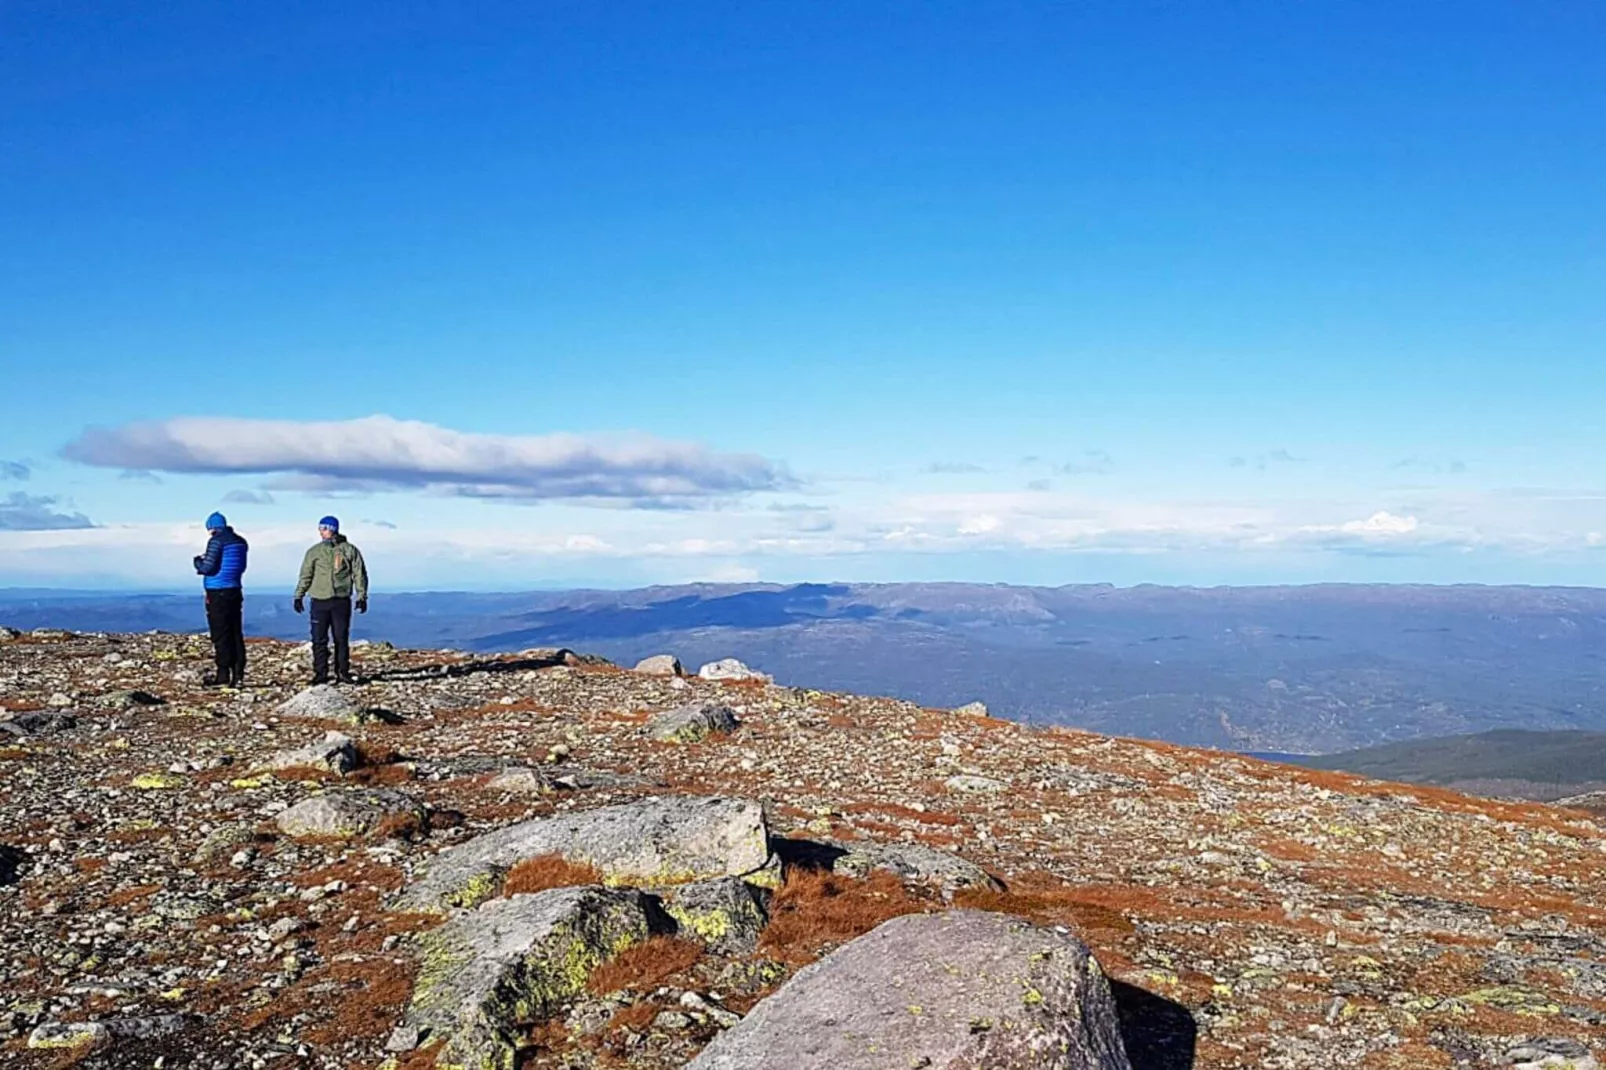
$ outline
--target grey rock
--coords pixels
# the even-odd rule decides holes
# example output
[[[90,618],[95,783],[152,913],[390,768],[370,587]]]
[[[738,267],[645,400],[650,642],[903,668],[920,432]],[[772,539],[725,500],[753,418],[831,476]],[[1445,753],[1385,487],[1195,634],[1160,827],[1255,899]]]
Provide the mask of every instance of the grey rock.
[[[279,814],[275,822],[281,831],[293,837],[320,836],[351,838],[371,834],[390,818],[411,818],[415,827],[424,825],[428,816],[422,805],[410,796],[400,792],[384,789],[358,789],[323,793],[308,798]]]
[[[10,642],[21,638],[23,634],[21,631],[12,627],[0,625],[0,642]]]
[[[553,785],[545,773],[538,769],[527,767],[513,767],[505,770],[486,783],[488,790],[523,795],[540,795],[548,793],[553,790]]]
[[[236,822],[222,825],[209,832],[195,853],[195,859],[198,863],[207,864],[229,857],[242,846],[251,842],[255,839],[253,829],[245,824]]]
[[[769,675],[752,669],[737,659],[727,658],[705,664],[700,668],[697,675],[703,679],[719,681],[755,681],[771,682],[773,678]]]
[[[280,705],[277,712],[281,716],[291,718],[327,719],[353,723],[357,721],[362,711],[358,705],[333,685],[321,684],[306,689]]]
[[[402,1024],[443,1043],[438,1065],[514,1070],[518,1042],[529,1025],[551,1015],[584,988],[590,970],[649,936],[648,903],[640,892],[580,886],[492,900],[475,910],[461,913],[417,938],[422,965]]]
[[[103,707],[122,710],[167,705],[166,700],[147,691],[135,689],[110,692],[97,698],[96,704]]]
[[[1517,1070],[1600,1070],[1600,1065],[1585,1045],[1575,1040],[1564,1038],[1533,1038],[1507,1051],[1504,1061]]]
[[[400,1053],[414,1051],[419,1045],[422,1038],[422,1031],[418,1026],[398,1025],[389,1035],[384,1046],[385,1051],[393,1053]]]
[[[989,717],[989,710],[985,703],[978,701],[974,701],[955,708],[952,712],[958,715],[982,718]]]
[[[339,732],[329,730],[322,739],[303,747],[281,751],[273,755],[261,768],[269,770],[308,767],[316,768],[342,775],[357,767],[359,762],[353,739]]]
[[[964,888],[983,888],[1002,891],[1002,886],[983,869],[959,856],[920,844],[896,844],[867,841],[850,841],[830,845],[845,852],[832,862],[833,871],[862,878],[877,870],[889,872],[906,881],[931,883],[947,893]]]
[[[1005,915],[978,911],[953,911],[942,914],[904,916],[886,923],[798,973],[774,995],[759,1003],[743,1021],[715,1039],[687,1066],[689,1070],[753,1070],[782,1066],[795,1070],[879,1070],[916,1067],[1004,1070],[1131,1070],[1119,1032],[1117,1011],[1104,975],[1079,939]]]
[[[442,851],[429,862],[422,876],[398,895],[398,910],[441,910],[456,906],[472,906],[496,894],[507,871],[522,860],[554,853],[576,863],[594,866],[610,881],[658,887],[755,872],[764,866],[770,856],[762,805],[753,801],[715,797],[655,796],[629,803],[521,822]]]
[[[944,782],[947,789],[954,792],[980,794],[996,794],[1008,790],[1008,785],[1003,781],[988,777],[968,774],[961,774],[949,778]]]
[[[36,1027],[29,1036],[27,1044],[30,1049],[51,1049],[69,1051],[90,1051],[104,1046],[111,1042],[111,1035],[104,1024],[89,1022],[75,1022],[71,1023],[47,1022]]]
[[[36,736],[45,736],[67,732],[76,728],[78,724],[76,717],[68,713],[42,710],[19,713],[4,721],[0,721],[0,731],[17,737]]]
[[[657,676],[676,677],[683,675],[683,668],[678,658],[668,654],[661,654],[645,658],[636,664],[634,671],[640,673]]]
[[[663,896],[663,909],[676,923],[678,935],[698,942],[719,954],[744,955],[756,949],[759,937],[768,921],[765,893],[736,876],[718,880],[697,882],[666,890]]]
[[[656,715],[649,723],[649,732],[653,739],[681,743],[699,742],[712,734],[733,732],[740,724],[733,710],[722,704],[710,702],[688,704]]]

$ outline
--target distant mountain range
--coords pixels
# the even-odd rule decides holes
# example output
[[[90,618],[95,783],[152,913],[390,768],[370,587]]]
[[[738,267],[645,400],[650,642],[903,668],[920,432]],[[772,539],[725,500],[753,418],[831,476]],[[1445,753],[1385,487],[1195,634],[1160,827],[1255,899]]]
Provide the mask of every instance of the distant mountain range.
[[[1499,795],[1547,801],[1606,790],[1606,732],[1499,729],[1482,733],[1408,741],[1320,756],[1269,754],[1255,756],[1314,768],[1344,771],[1384,780],[1437,785],[1472,794]]]
[[[1363,585],[1210,589],[1084,585],[1056,588],[923,584],[698,585],[623,591],[377,594],[356,632],[402,645],[492,651],[562,645],[628,662],[653,653],[673,652],[690,666],[732,655],[797,686],[907,697],[937,707],[981,699],[999,716],[1244,751],[1326,753],[1399,741],[1516,728],[1535,730],[1606,730],[1606,591],[1596,589]],[[0,591],[0,623],[108,631],[204,629],[199,596]],[[304,634],[306,620],[292,614],[287,596],[250,593],[246,623],[253,634],[292,638]]]

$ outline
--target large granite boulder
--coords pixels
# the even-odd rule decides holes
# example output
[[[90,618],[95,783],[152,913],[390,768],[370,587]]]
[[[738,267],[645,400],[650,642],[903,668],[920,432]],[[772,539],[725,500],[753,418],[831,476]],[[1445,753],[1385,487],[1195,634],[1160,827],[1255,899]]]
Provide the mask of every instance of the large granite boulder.
[[[360,706],[332,684],[319,684],[305,689],[280,705],[277,711],[281,717],[301,719],[322,719],[353,723],[360,719],[362,710]]]
[[[476,1070],[514,1070],[520,1035],[582,990],[592,969],[648,937],[649,928],[648,901],[639,891],[574,886],[490,901],[475,910],[463,912],[417,938],[421,966],[402,1026],[424,1043],[439,1043],[436,1066],[472,1067]]]
[[[726,658],[705,664],[698,670],[698,676],[703,679],[717,681],[744,681],[771,682],[773,678],[769,675],[750,668],[736,658]]]
[[[1117,1011],[1106,980],[1084,944],[1072,936],[1004,914],[965,910],[895,918],[801,971],[737,1025],[712,1041],[687,1070],[882,1070],[925,1066],[937,1070],[1132,1070],[1120,1037]]]
[[[659,887],[756,872],[764,867],[769,857],[767,830],[761,805],[753,801],[715,797],[655,796],[628,803],[522,822],[481,836],[435,855],[417,880],[397,896],[397,909],[427,911],[472,906],[497,894],[507,871],[523,860],[556,854],[571,862],[597,868],[609,883]]]
[[[684,671],[679,659],[669,654],[660,654],[643,659],[636,664],[634,671],[641,674],[670,677],[680,677]]]

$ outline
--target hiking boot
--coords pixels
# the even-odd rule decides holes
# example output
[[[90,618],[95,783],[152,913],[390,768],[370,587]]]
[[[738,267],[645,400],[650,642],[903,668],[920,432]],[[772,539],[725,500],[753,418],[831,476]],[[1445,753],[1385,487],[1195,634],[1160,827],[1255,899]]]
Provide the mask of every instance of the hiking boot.
[[[347,673],[345,674],[337,674],[335,679],[337,683],[355,686],[359,681],[351,674]]]
[[[326,676],[314,676],[310,681],[309,686],[317,686],[329,684],[329,678]]]
[[[203,687],[210,688],[222,688],[231,686],[231,680],[219,674],[209,674],[204,676],[201,682]]]

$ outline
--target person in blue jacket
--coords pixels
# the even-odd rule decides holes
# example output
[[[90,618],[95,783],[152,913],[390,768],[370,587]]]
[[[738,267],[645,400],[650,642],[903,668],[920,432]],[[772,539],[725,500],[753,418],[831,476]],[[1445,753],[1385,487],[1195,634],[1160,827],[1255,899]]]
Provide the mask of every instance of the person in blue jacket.
[[[203,577],[207,617],[216,660],[217,674],[206,676],[203,682],[208,687],[243,685],[246,665],[246,648],[243,633],[243,600],[242,577],[247,568],[248,542],[231,528],[222,514],[214,511],[205,521],[209,539],[205,552],[193,558],[196,572]]]

